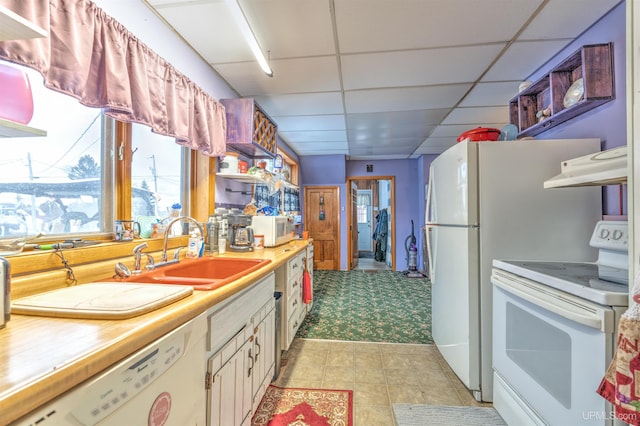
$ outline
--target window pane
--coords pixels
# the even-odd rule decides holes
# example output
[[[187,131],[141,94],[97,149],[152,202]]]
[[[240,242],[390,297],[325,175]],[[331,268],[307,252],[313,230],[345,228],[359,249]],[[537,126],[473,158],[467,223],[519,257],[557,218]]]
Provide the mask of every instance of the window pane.
[[[101,193],[102,147],[102,110],[85,107],[73,98],[45,88],[38,73],[29,69],[8,64],[24,71],[29,79],[33,96],[34,114],[28,125],[46,131],[47,137],[19,137],[4,140],[7,146],[0,164],[0,234],[16,234],[21,227],[26,226],[30,234],[57,234],[75,232],[96,232],[102,230],[100,207],[103,198]]]
[[[132,218],[137,219],[143,216],[151,216],[162,219],[168,216],[172,205],[181,202],[182,155],[185,148],[175,143],[174,138],[152,133],[149,127],[138,124],[132,124],[132,143],[133,147],[132,166]]]

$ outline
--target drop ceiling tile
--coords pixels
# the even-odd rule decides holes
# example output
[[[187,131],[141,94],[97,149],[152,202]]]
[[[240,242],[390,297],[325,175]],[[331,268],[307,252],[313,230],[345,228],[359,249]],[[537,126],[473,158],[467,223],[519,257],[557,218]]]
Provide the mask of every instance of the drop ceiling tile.
[[[325,130],[342,130],[346,129],[345,116],[336,114],[336,115],[295,116],[271,116],[273,120],[277,123],[278,131],[287,132],[303,131],[308,130],[324,131]]]
[[[445,151],[456,144],[457,142],[448,138],[429,138],[414,151],[414,154],[439,154]]]
[[[330,2],[326,0],[314,1],[286,0],[240,0],[240,4],[265,55],[270,52],[272,59],[299,57],[308,57],[322,55],[330,55],[335,53],[335,47],[330,6]]]
[[[218,64],[216,68],[220,75],[243,96],[254,96],[275,93],[323,92],[340,90],[340,82],[336,57],[315,57],[313,58],[303,58],[280,60],[272,60],[270,64],[273,72],[273,77],[266,76],[255,61],[223,64]]]
[[[384,131],[395,128],[404,128],[425,130],[429,129],[433,125],[439,123],[446,115],[451,110],[447,109],[440,110],[425,110],[381,113],[351,114],[347,114],[347,126],[349,130],[364,130],[371,129],[374,131]]]
[[[621,1],[619,0],[551,0],[522,33],[519,38],[523,40],[534,39],[575,38],[581,34],[601,17],[609,11]]]
[[[402,155],[406,156],[411,155],[415,147],[407,146],[399,146],[377,147],[369,146],[371,147],[358,148],[354,148],[350,147],[349,152],[350,155],[377,155],[381,156],[390,155]]]
[[[423,141],[425,135],[404,135],[385,137],[379,135],[363,133],[353,137],[350,132],[349,143],[349,147],[352,148],[377,147],[416,147]]]
[[[224,1],[200,2],[187,1],[166,3],[158,1],[157,10],[166,21],[208,62],[253,61],[253,55],[232,17],[227,6]],[[218,40],[223,41],[225,42],[214,42]]]
[[[348,140],[354,143],[372,143],[384,145],[393,144],[415,144],[423,140],[429,133],[431,129],[421,130],[398,128],[394,128],[381,132],[372,129],[362,130],[352,130],[348,131]]]
[[[480,107],[458,108],[454,109],[442,122],[444,124],[464,124],[477,125],[481,127],[486,127],[481,123],[503,123],[502,126],[508,123],[508,106],[497,107]]]
[[[487,43],[510,40],[541,2],[541,0],[519,0],[515,1],[493,0],[474,1],[462,0],[433,1],[411,0],[400,2],[385,0],[335,0],[336,20],[339,47],[342,53],[374,51],[385,51],[397,49],[411,49],[427,47],[452,46]]]
[[[350,91],[345,93],[345,104],[347,113],[353,113],[420,110],[454,107],[470,88],[472,84],[458,84],[456,85],[444,85],[440,86],[392,88]]]
[[[517,81],[478,83],[464,99],[460,103],[458,106],[462,107],[481,106],[502,106],[507,105],[512,98],[518,94],[518,87],[521,81]]]
[[[480,76],[503,48],[506,43],[498,43],[489,45],[457,47],[364,54],[342,55],[341,60],[344,86],[345,90],[369,88],[415,86],[473,82]]]
[[[344,114],[344,109],[342,103],[342,97],[340,92],[330,92],[328,93],[293,94],[255,96],[257,101],[271,117],[278,116],[322,115],[339,114]]]
[[[560,40],[535,41],[517,42],[513,43],[501,57],[482,78],[483,82],[494,81],[510,81],[523,80],[554,56],[571,41],[567,39]]]
[[[310,131],[290,132],[277,130],[278,132],[289,140],[296,141],[296,143],[317,142],[347,142],[347,134],[345,130],[333,131]]]

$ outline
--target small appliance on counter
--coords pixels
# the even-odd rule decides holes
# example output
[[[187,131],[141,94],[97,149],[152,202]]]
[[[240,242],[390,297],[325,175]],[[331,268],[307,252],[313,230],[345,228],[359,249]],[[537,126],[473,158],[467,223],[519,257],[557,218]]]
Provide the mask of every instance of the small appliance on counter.
[[[10,318],[10,263],[4,258],[0,256],[0,329],[5,327]]]
[[[252,223],[252,216],[241,214],[227,215],[228,228],[229,236],[228,234],[229,248],[230,251],[243,252],[253,251],[254,235],[254,230],[250,227]]]
[[[257,234],[264,235],[264,247],[272,247],[284,244],[294,239],[295,227],[293,223],[293,219],[287,216],[252,216],[251,226]]]

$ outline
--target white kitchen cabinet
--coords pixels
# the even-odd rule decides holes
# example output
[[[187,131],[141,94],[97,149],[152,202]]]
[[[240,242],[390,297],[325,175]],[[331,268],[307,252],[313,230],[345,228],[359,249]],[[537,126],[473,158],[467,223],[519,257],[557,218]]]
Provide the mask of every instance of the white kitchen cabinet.
[[[207,426],[249,425],[254,411],[264,395],[274,373],[275,345],[275,305],[274,294],[275,286],[274,275],[270,274],[246,290],[210,310],[208,316],[207,352],[208,356],[206,380],[207,402]]]
[[[255,315],[251,323],[256,324],[254,328],[252,345],[254,363],[252,377],[252,387],[253,393],[252,412],[255,412],[271,381],[274,375],[275,349],[275,301],[268,303]]]
[[[302,291],[304,264],[306,260],[306,251],[302,251],[292,258],[284,265],[276,269],[276,291],[282,292],[283,301],[281,313],[282,335],[282,350],[287,350],[294,338],[296,333],[306,314],[306,310],[302,298]]]
[[[244,378],[250,376],[250,369],[253,363],[251,356],[251,343],[249,339],[245,339],[245,330],[243,329],[218,352],[208,360],[207,377],[207,425],[213,426],[240,425],[251,413],[252,408],[251,381]]]

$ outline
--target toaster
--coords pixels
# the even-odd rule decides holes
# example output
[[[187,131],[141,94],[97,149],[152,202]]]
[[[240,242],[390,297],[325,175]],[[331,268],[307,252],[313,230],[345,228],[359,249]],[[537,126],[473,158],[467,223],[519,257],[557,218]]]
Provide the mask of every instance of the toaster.
[[[10,264],[4,257],[0,257],[0,329],[5,327],[10,318]]]

